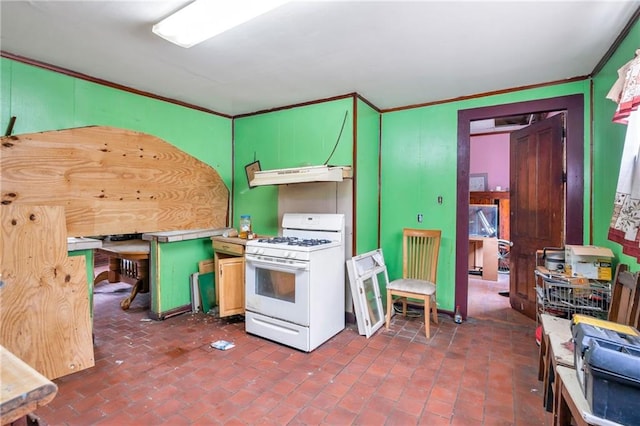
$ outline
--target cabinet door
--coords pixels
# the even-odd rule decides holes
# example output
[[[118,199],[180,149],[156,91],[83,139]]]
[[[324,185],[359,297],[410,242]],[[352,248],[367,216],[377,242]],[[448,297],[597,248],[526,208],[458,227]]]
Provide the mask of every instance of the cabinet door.
[[[244,257],[231,257],[227,258],[219,258],[216,273],[216,284],[219,290],[219,316],[224,317],[237,314],[244,314],[245,310],[245,264]]]

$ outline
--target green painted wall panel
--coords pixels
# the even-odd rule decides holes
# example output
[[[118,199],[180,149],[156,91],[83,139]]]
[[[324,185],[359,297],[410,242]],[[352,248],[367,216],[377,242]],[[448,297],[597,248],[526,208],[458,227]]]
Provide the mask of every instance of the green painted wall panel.
[[[94,250],[76,250],[68,252],[68,257],[80,256],[84,256],[86,264],[86,269],[87,285],[89,297],[89,305],[90,315],[93,319],[93,299],[94,277]]]
[[[357,100],[357,155],[355,167],[356,183],[355,220],[357,224],[356,241],[356,249],[354,255],[378,249],[379,189],[380,114],[363,101]]]
[[[11,103],[11,91],[12,69],[12,63],[9,61],[0,60],[0,121],[2,129],[2,134],[4,135],[11,116],[12,116]]]
[[[328,163],[332,165],[352,165],[353,127],[353,98],[348,98],[329,102],[315,104],[241,118],[234,120],[235,173],[234,206],[234,224],[238,224],[240,215],[247,214],[252,216],[253,231],[262,234],[276,234],[278,229],[277,208],[277,186],[270,186],[249,189],[244,167],[255,160],[260,161],[262,170],[325,164],[336,144],[346,111],[348,116],[334,154]]]
[[[569,83],[474,99],[400,111],[383,114],[381,156],[382,160],[381,215],[381,246],[384,252],[390,279],[399,278],[402,272],[401,238],[404,227],[441,229],[443,233],[438,272],[438,303],[440,309],[453,311],[455,290],[456,223],[457,207],[456,197],[457,161],[457,115],[459,110],[561,96],[578,93],[585,95],[588,101],[589,85],[588,80]],[[585,128],[585,146],[588,151],[589,144],[589,130]],[[585,111],[585,127],[589,124],[588,107]],[[424,214],[424,222],[418,223],[417,214]],[[437,203],[440,195],[444,198],[442,204]]]
[[[1,60],[8,63],[11,69],[10,76],[11,89],[9,94],[11,114],[17,117],[13,134],[28,133],[69,127],[73,127],[74,107],[73,97],[74,85],[73,79],[61,74],[48,71],[2,58]],[[5,129],[10,117],[3,115],[0,119],[2,124],[2,129]]]
[[[156,299],[157,313],[164,313],[191,303],[190,292],[190,278],[191,274],[198,271],[198,263],[203,260],[213,259],[213,251],[211,238],[200,239],[157,244],[160,258],[161,295],[155,295]]]
[[[611,122],[616,107],[616,103],[605,97],[618,77],[617,70],[633,58],[636,50],[640,48],[640,20],[631,29],[628,35],[602,69],[593,79],[593,141],[594,159],[593,172],[594,176],[593,193],[593,244],[611,248],[619,262],[628,264],[633,272],[640,270],[640,266],[635,258],[623,254],[621,246],[608,240],[607,236],[613,210],[613,205],[627,126]]]

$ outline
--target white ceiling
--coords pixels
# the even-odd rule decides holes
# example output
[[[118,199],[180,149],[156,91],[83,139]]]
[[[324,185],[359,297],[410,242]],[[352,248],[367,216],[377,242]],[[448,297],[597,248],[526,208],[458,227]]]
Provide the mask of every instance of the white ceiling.
[[[381,109],[386,109],[589,75],[608,50],[640,5],[640,1],[386,1],[294,1],[223,34],[188,49],[176,46],[151,33],[152,25],[187,4],[190,0],[144,1],[0,1],[0,48],[4,51],[143,91],[206,108],[223,114],[237,115],[356,92]]]

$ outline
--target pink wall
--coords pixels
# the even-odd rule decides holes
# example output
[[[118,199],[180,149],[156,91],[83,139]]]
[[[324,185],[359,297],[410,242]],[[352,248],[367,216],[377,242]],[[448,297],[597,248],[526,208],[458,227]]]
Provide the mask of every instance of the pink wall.
[[[497,186],[501,187],[503,191],[509,189],[509,133],[494,134],[477,136],[471,136],[470,141],[470,173],[488,173],[488,190],[495,190]]]

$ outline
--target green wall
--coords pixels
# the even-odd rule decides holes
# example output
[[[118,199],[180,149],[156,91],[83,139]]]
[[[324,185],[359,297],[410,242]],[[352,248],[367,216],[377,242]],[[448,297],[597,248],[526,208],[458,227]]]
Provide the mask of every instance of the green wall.
[[[255,233],[276,235],[278,230],[278,186],[265,186],[249,188],[244,166],[256,160],[260,161],[262,170],[266,170],[304,166],[321,165],[326,162],[335,146],[346,112],[348,115],[336,149],[328,164],[352,166],[353,134],[353,99],[348,98],[240,118],[234,120],[234,162],[235,166],[234,179],[234,224],[238,225],[240,215],[248,214],[252,216],[252,228]]]
[[[438,272],[438,304],[440,309],[453,311],[455,304],[456,217],[458,213],[456,200],[457,188],[457,115],[460,110],[576,94],[584,94],[587,105],[589,101],[589,80],[584,80],[503,94],[386,113],[382,116],[382,132],[381,240],[390,279],[399,278],[402,272],[401,238],[403,227],[442,229],[442,238]],[[589,107],[585,111],[585,146],[588,153],[589,139]],[[586,153],[585,163],[587,167],[585,177],[589,172],[589,159]],[[425,217],[421,224],[417,221],[418,213]],[[588,187],[584,197],[588,207]],[[438,196],[442,196],[442,204],[438,203]],[[585,218],[589,213],[585,207]]]
[[[159,283],[160,291],[151,294],[151,305],[152,311],[162,317],[168,312],[191,304],[190,277],[194,272],[198,272],[198,262],[209,259],[213,259],[213,250],[211,238],[202,238],[200,239],[163,243],[153,241],[151,247],[151,263],[157,267],[151,270],[152,280]]]
[[[380,143],[380,113],[358,98],[356,106],[357,110],[357,130],[355,176],[355,221],[357,225],[355,240],[356,249],[354,254],[360,254],[374,250],[378,248],[379,198],[379,165]]]
[[[640,48],[640,22],[636,22],[628,35],[599,73],[593,79],[593,147],[594,153],[593,178],[593,245],[610,247],[619,261],[628,264],[632,271],[640,270],[640,266],[635,258],[623,254],[621,246],[607,239],[608,230],[613,210],[613,205],[626,130],[627,126],[611,122],[617,104],[605,97],[618,77],[617,70],[633,58],[636,50]]]

